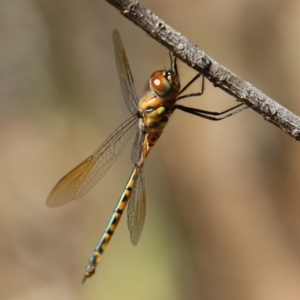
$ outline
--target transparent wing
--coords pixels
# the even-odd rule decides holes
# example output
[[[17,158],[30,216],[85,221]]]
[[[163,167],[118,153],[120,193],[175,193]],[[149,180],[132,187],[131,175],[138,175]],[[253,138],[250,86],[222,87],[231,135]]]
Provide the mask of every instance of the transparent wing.
[[[127,212],[127,222],[130,233],[130,236],[132,244],[135,245],[137,244],[141,235],[143,228],[145,219],[146,209],[146,199],[145,176],[145,171],[143,167],[142,169],[140,175],[137,179],[136,185],[133,189],[131,197],[129,201]]]
[[[46,204],[52,207],[59,206],[81,197],[99,182],[100,179],[104,176],[116,159],[136,129],[138,120],[136,116],[133,116],[128,119],[115,130],[95,152],[61,179],[52,190],[47,199]]]
[[[142,144],[142,143],[144,139],[145,135],[142,130],[139,129],[136,133],[135,137],[131,154],[131,160],[134,165],[138,162],[142,154],[143,149]]]
[[[138,110],[138,106],[139,100],[136,94],[136,91],[134,85],[134,81],[132,76],[127,58],[122,42],[119,32],[114,28],[113,34],[113,38],[115,57],[116,64],[123,97],[128,108],[131,114],[135,114]]]

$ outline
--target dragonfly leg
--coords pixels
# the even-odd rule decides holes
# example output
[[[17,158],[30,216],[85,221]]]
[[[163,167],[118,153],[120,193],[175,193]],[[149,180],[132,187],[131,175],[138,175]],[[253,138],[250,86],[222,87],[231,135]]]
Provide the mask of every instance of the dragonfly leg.
[[[176,105],[175,108],[194,115],[207,119],[214,121],[219,121],[229,117],[246,109],[254,106],[244,106],[243,107],[244,103],[240,103],[230,108],[223,111],[219,112],[208,111],[190,107],[188,107],[181,105]]]
[[[191,97],[200,96],[204,93],[204,81],[205,83],[204,72],[206,70],[202,69],[202,72],[195,75],[180,91],[178,95],[179,97],[176,98],[176,101],[178,101],[178,100]],[[201,89],[201,91],[200,92],[190,93],[185,95],[179,96],[180,95],[200,77],[201,76],[202,76]]]

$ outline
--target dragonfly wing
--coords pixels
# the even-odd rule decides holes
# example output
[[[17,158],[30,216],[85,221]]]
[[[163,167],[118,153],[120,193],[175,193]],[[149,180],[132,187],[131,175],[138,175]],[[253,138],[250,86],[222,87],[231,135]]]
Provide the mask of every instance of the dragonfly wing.
[[[130,69],[128,61],[119,32],[115,29],[113,32],[113,40],[114,46],[115,58],[119,79],[124,100],[131,114],[135,114],[138,110],[138,106],[139,100],[136,94],[136,91],[134,85],[134,81]]]
[[[140,159],[140,158],[142,154],[143,149],[142,145],[145,137],[145,133],[141,130],[139,129],[136,133],[135,137],[131,154],[131,160],[134,165],[136,165]]]
[[[129,201],[127,212],[127,221],[130,234],[131,241],[133,245],[136,245],[138,242],[142,232],[144,224],[146,212],[146,199],[145,176],[145,170],[146,169],[142,168],[141,173],[137,180],[135,187],[133,189],[131,197]]]
[[[132,116],[119,126],[105,141],[93,154],[72,170],[59,181],[52,190],[47,199],[46,204],[52,207],[59,206],[81,197],[93,187],[104,176],[116,159],[136,129],[138,120],[136,116]]]

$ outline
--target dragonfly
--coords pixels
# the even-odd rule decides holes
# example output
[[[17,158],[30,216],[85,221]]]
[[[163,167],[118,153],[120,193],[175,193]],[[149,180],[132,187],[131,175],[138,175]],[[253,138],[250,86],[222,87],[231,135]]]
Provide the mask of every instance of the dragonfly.
[[[137,96],[131,71],[119,32],[115,29],[112,33],[116,65],[123,97],[131,116],[116,129],[91,156],[87,158],[58,181],[48,196],[46,204],[51,207],[59,206],[81,197],[94,187],[107,172],[132,136],[136,132],[131,155],[131,160],[134,166],[121,196],[114,210],[111,218],[87,265],[82,282],[94,274],[96,267],[106,248],[116,228],[127,205],[127,222],[130,234],[130,238],[133,245],[137,244],[141,235],[144,225],[146,210],[145,171],[144,167],[146,159],[160,137],[171,116],[175,110],[180,110],[209,120],[218,121],[233,115],[248,107],[242,107],[243,102],[221,112],[213,112],[185,106],[176,103],[180,100],[188,97],[201,96],[204,91],[204,74],[198,73],[181,89],[180,81],[177,66],[177,59],[170,54],[171,70],[158,70],[151,74],[149,82],[149,92],[139,100]],[[201,91],[183,95],[187,88],[198,79],[202,74],[202,86]]]

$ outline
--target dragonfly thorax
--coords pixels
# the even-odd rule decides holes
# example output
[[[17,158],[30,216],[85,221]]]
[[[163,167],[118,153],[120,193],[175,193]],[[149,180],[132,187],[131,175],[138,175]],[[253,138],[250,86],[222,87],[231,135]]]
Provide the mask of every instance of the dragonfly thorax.
[[[138,115],[141,115],[140,122],[143,123],[145,133],[146,132],[158,132],[162,131],[166,124],[170,115],[171,115],[174,109],[174,105],[175,101],[169,100],[159,97],[154,93],[151,92],[141,99],[139,105],[139,111]]]

